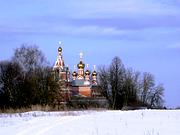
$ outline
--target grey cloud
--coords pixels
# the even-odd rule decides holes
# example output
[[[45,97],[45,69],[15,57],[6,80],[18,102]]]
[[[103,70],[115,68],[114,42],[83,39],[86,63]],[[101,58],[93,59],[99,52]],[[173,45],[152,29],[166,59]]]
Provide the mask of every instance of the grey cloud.
[[[110,26],[115,27],[121,29],[140,29],[149,28],[166,27],[180,27],[180,15],[178,16],[153,16],[135,17],[130,17],[132,16],[113,18],[103,18],[85,19],[71,19],[71,23],[78,26],[85,25],[91,25],[106,26]]]

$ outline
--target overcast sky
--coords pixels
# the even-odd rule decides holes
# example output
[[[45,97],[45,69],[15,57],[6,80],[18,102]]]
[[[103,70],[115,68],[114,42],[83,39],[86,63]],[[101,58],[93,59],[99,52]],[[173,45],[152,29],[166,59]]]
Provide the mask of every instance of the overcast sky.
[[[84,61],[92,66],[93,64],[100,65],[108,65],[114,56],[119,56],[127,67],[132,67],[136,70],[143,72],[149,72],[154,74],[157,83],[163,83],[166,90],[165,95],[166,105],[171,107],[180,106],[180,22],[180,0],[33,0],[0,0],[0,60],[11,59],[14,49],[21,46],[23,44],[36,44],[44,53],[53,66],[57,56],[58,41],[62,41],[63,52],[65,61],[71,68],[80,61],[78,55],[81,50],[84,54]]]

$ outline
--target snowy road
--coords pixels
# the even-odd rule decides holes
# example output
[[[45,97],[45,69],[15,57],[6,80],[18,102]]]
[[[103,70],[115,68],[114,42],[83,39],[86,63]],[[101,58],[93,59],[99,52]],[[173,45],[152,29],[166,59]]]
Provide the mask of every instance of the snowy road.
[[[179,127],[180,123],[180,111],[172,111],[142,110],[137,111],[98,111],[100,112],[95,111],[75,112],[31,112],[27,113],[10,115],[4,114],[0,114],[0,135],[180,135],[180,129]]]

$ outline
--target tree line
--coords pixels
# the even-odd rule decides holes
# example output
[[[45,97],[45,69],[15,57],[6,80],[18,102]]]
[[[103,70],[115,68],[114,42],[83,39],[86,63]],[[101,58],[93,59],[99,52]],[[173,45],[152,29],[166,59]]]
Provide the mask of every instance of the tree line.
[[[100,67],[99,70],[99,83],[102,93],[107,99],[109,102],[110,108],[115,109],[120,109],[125,106],[138,107],[142,106],[140,107],[157,108],[162,108],[164,102],[163,98],[164,94],[164,88],[162,84],[155,85],[155,81],[154,77],[151,73],[145,72],[146,73],[141,73],[132,69],[133,68],[126,68],[119,57],[115,57],[112,61],[110,65],[108,67],[104,66]]]
[[[58,104],[58,110],[60,105],[64,98],[62,93],[64,85],[56,80],[54,74],[45,57],[41,51],[39,50],[37,46],[32,46],[22,45],[21,47],[14,50],[13,56],[10,60],[0,61],[0,110],[12,108],[16,109],[19,108],[27,108],[33,105],[50,106],[54,107]],[[158,108],[163,106],[163,101],[164,87],[160,84],[156,85],[155,80],[153,75],[149,73],[144,73],[142,74],[130,68],[126,68],[119,57],[115,57],[112,62],[108,67],[104,66],[98,69],[98,82],[100,91],[103,96],[108,100],[110,108],[115,109],[120,109],[124,106],[148,106],[151,108]]]
[[[52,72],[52,68],[48,66],[48,63],[45,57],[41,51],[39,50],[37,46],[29,46],[23,45],[19,48],[15,49],[14,54],[11,60],[1,61],[0,64],[0,108],[1,110],[5,109],[14,108],[14,109],[21,108],[27,108],[32,106],[33,105],[48,105],[53,106],[62,98],[59,91],[61,90],[60,86],[57,81],[54,80],[54,77]]]

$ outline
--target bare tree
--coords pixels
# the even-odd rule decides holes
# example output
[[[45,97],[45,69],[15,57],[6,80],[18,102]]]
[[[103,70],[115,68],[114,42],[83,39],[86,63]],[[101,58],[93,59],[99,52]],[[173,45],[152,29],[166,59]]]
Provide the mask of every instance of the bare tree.
[[[109,78],[109,74],[105,66],[99,68],[99,73],[98,80],[102,95],[107,98],[110,103],[111,101],[110,95],[111,96],[109,88],[109,84],[108,80]]]
[[[112,62],[109,69],[109,80],[112,92],[112,108],[114,109],[118,109],[122,107],[123,105],[124,95],[125,93],[123,88],[125,75],[125,68],[120,58],[119,57],[115,57],[112,61]]]
[[[160,84],[156,86],[154,76],[151,74],[146,72],[146,73],[143,74],[143,76],[141,84],[141,89],[140,87],[141,95],[140,93],[141,101],[144,102],[142,103],[147,105],[151,108],[157,108],[162,107],[164,102],[163,98],[164,94],[164,88],[162,84]]]
[[[126,70],[125,77],[124,85],[125,97],[124,103],[125,106],[129,104],[133,104],[133,102],[136,102],[138,97],[139,86],[140,74],[139,72],[134,71],[130,68]]]
[[[16,63],[7,61],[2,61],[4,62],[0,62],[0,94],[0,104],[6,108],[10,107],[14,107],[16,103],[18,94],[19,87],[21,83],[21,70],[20,66]]]
[[[144,104],[147,103],[148,103],[148,99],[151,94],[152,91],[155,85],[154,76],[151,74],[146,72],[142,74],[144,75],[143,76],[141,84],[141,100]]]
[[[99,70],[99,83],[102,90],[102,93],[108,100],[111,108],[115,109],[119,109],[122,108],[123,104],[124,96],[123,86],[124,84],[125,70],[124,66],[120,58],[119,57],[115,57],[112,61],[111,66],[110,64],[109,68],[101,67]]]
[[[154,77],[152,74],[145,72],[141,79],[140,72],[133,71],[133,69],[129,68],[130,69],[126,69],[121,61],[118,57],[115,57],[112,61],[111,66],[110,64],[109,68],[103,67],[99,68],[99,80],[100,88],[102,89],[102,93],[108,100],[111,108],[116,109],[120,109],[124,106],[132,106],[136,107],[144,105],[155,108],[156,107],[162,106],[163,102],[163,97],[164,89],[162,85],[155,86],[155,82]]]
[[[55,81],[51,74],[51,72],[52,68],[46,66],[47,63],[45,58],[41,51],[35,46],[27,46],[23,45],[22,47],[16,49],[13,57],[11,61],[9,62],[1,62],[0,65],[0,99],[1,105],[5,105],[7,107],[13,107],[12,105],[13,103],[15,107],[29,107],[32,105],[40,104],[41,105],[53,104],[55,99],[57,99],[57,94],[59,91],[59,86],[58,82]]]
[[[154,88],[149,97],[150,101],[149,99],[150,103],[150,107],[153,108],[162,108],[163,107],[164,99],[163,101],[164,92],[164,88],[162,84],[160,84],[155,87]]]
[[[23,45],[19,48],[15,49],[15,52],[13,57],[12,60],[18,63],[19,63],[19,64],[25,72],[33,71],[34,69],[45,66],[47,63],[46,59],[42,52],[39,50],[37,46],[28,46],[24,44],[25,45]]]

